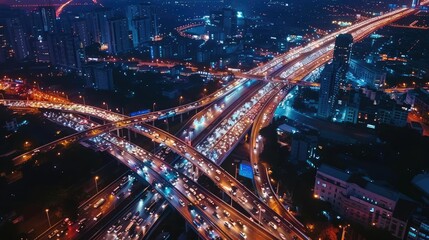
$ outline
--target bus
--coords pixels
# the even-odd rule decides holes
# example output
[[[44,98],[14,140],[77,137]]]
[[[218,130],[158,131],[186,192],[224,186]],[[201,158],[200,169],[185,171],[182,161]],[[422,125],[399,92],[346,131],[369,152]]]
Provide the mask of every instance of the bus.
[[[115,196],[120,190],[121,189],[120,186],[118,186],[112,191],[111,195]]]
[[[134,225],[135,223],[134,219],[133,221],[131,221],[128,225],[125,230],[125,232],[129,232]]]
[[[106,199],[102,198],[98,200],[93,206],[94,209],[96,209],[102,205],[104,204],[105,200]]]

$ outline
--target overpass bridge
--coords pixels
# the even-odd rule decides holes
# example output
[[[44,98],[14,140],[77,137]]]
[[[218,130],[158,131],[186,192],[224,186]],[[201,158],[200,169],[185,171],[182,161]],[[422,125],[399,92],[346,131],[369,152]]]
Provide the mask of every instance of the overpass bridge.
[[[166,133],[147,124],[143,123],[139,126],[134,126],[134,129],[138,129],[143,135],[147,136],[155,141],[171,143],[168,146],[187,159],[192,162],[197,166],[201,165],[207,168],[210,161],[191,147],[185,144],[178,139]],[[385,17],[377,17],[377,19],[371,23],[364,24],[359,28],[353,30],[357,40],[361,39],[374,30],[407,15],[411,14],[415,10],[405,9],[401,9],[382,16]],[[134,125],[139,121],[134,122],[129,120],[121,123],[116,123],[112,126],[102,130],[103,131],[93,133],[94,136],[110,130]],[[221,169],[217,169],[228,181],[226,182],[238,186],[240,191],[244,197],[248,190],[244,188],[233,178],[226,173]],[[249,199],[262,204],[261,207],[266,205],[253,195],[248,195]],[[308,61],[313,67],[323,63],[316,63],[310,59]],[[282,74],[287,71],[291,75],[290,71],[282,69],[283,70],[274,70],[278,73]],[[270,219],[278,214],[267,211],[271,217]],[[257,69],[250,74],[262,72],[264,70]],[[226,184],[224,187],[227,193],[231,188]],[[282,223],[288,227],[289,227],[289,223],[283,219]],[[302,238],[306,238],[304,234],[298,232],[297,234]],[[276,64],[284,64],[281,60]],[[247,207],[244,202],[242,206]],[[181,147],[177,147],[178,142]],[[316,52],[320,50],[316,48]],[[270,68],[266,68],[265,71],[269,69]],[[147,119],[143,120],[147,122]]]

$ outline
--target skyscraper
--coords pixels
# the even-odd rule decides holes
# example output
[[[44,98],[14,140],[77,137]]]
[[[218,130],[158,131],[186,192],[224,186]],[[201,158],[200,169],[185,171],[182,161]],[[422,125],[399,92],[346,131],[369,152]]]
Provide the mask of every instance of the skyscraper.
[[[330,118],[334,115],[335,111],[335,107],[338,95],[340,84],[342,69],[342,67],[339,67],[337,63],[333,63],[326,66],[321,75],[320,82],[319,104],[318,111],[318,116],[326,119]]]
[[[352,34],[341,34],[336,37],[333,56],[333,60],[332,64],[327,65],[323,71],[321,75],[320,81],[321,85],[320,90],[319,101],[318,116],[325,118],[330,118],[334,116],[335,112],[336,103],[338,99],[338,95],[340,87],[344,85],[346,75],[349,65],[353,40]]]
[[[336,37],[334,50],[333,57],[333,62],[337,64],[339,66],[337,67],[342,67],[343,74],[345,75],[345,74],[348,70],[350,60],[353,41],[353,36],[350,34],[341,34]]]

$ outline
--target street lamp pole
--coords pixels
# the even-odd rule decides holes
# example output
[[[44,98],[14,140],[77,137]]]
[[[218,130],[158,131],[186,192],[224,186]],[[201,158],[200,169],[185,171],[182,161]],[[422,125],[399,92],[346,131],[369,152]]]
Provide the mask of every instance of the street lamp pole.
[[[345,240],[346,228],[350,227],[350,224],[348,224],[342,228],[342,231],[341,240]]]
[[[81,98],[83,101],[83,105],[86,105],[85,98],[84,97],[80,95],[79,98]]]
[[[169,132],[169,123],[168,118],[163,121],[166,123],[167,127],[167,132]]]
[[[106,106],[106,110],[109,111],[109,106],[106,102],[102,102],[104,103],[102,104]]]
[[[180,96],[179,101],[179,106],[182,105],[183,96]],[[180,114],[181,124],[183,121],[183,114]]]
[[[51,226],[51,224],[49,214],[49,209],[45,209],[46,214],[49,226],[50,228]]]
[[[97,176],[96,175],[94,179],[96,188],[96,192],[98,195],[98,181],[99,177]]]

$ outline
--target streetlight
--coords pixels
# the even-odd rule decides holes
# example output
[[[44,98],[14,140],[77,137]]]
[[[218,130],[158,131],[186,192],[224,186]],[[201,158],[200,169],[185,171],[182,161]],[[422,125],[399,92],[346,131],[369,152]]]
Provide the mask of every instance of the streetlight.
[[[97,176],[96,175],[94,179],[96,188],[96,192],[98,195],[98,181],[99,177]]]
[[[45,209],[46,214],[48,221],[49,227],[51,227],[51,224],[49,214],[49,209]]]
[[[233,167],[235,164],[235,178],[237,178],[238,166],[238,164],[236,163],[232,163]]]
[[[345,225],[343,228],[341,225],[338,227],[342,228],[342,231],[341,240],[344,240],[345,239],[346,229],[346,228],[350,227],[350,224]]]
[[[180,96],[179,101],[179,106],[182,105],[183,96]],[[181,124],[183,121],[183,114],[180,114]]]
[[[86,105],[85,98],[81,95],[78,97],[81,98],[83,101],[83,105]]]
[[[169,123],[168,118],[163,121],[166,123],[167,127],[167,132],[169,132]]]
[[[109,107],[107,103],[106,102],[102,102],[104,103],[102,104],[106,106],[106,109],[108,112],[109,108]]]

